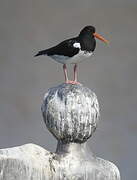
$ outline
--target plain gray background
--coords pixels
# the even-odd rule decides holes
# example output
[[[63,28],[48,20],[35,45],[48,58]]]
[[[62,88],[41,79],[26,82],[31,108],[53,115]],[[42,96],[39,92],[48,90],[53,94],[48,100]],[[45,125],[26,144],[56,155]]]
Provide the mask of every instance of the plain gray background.
[[[58,85],[64,81],[62,69],[62,65],[56,63],[48,57],[33,58],[37,51],[44,49],[56,44],[65,39],[77,35],[82,28],[86,25],[94,25],[99,33],[111,42],[109,46],[97,40],[97,46],[94,57],[83,62],[79,66],[79,81],[93,90],[97,94],[101,109],[101,117],[99,126],[95,134],[89,141],[89,146],[96,155],[113,162],[119,167],[122,179],[127,180],[131,179],[135,180],[137,176],[137,43],[137,0],[105,0],[101,1],[97,0],[32,0],[1,0],[0,3],[0,148],[10,147],[20,145],[31,142],[41,145],[49,150],[54,151],[56,146],[56,141],[46,128],[42,118],[40,107],[45,92],[51,87]],[[72,70],[72,66],[69,70],[69,77]]]

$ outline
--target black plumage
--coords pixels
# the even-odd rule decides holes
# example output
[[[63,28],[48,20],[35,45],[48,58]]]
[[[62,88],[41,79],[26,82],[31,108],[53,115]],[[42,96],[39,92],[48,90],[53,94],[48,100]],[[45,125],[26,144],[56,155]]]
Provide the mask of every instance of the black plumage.
[[[62,42],[55,46],[45,50],[39,51],[35,56],[45,55],[50,56],[57,55],[61,55],[69,57],[73,57],[74,55],[78,54],[80,49],[83,51],[92,52],[95,50],[96,42],[94,36],[92,35],[95,31],[95,28],[91,26],[87,26],[80,32],[79,36],[74,38],[68,39]],[[80,43],[80,48],[77,48],[73,46],[76,43]]]
[[[46,55],[49,56],[57,55],[61,55],[69,57],[73,57],[75,55],[79,52],[79,48],[75,48],[74,49],[73,44],[76,43],[78,38],[73,38],[66,40],[51,48],[37,52],[39,53],[34,56]]]

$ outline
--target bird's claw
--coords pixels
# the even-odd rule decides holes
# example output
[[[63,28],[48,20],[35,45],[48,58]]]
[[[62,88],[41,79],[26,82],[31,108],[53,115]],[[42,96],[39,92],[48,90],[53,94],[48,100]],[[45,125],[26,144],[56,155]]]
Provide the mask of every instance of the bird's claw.
[[[75,81],[67,80],[69,81],[67,81],[64,83],[71,84],[81,84],[79,82]]]

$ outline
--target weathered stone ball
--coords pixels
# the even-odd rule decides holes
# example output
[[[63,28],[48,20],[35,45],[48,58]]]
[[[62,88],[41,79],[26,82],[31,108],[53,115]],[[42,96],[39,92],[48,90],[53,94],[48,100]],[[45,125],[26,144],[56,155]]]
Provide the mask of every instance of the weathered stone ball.
[[[42,106],[41,110],[42,108],[43,117],[47,127],[52,134],[59,140],[65,142],[63,143],[72,142],[76,142],[81,143],[85,142],[88,138],[90,138],[96,129],[98,123],[99,115],[99,106],[97,98],[94,92],[93,92],[88,88],[82,85],[62,84],[58,86],[50,89],[49,90],[45,95],[45,97]]]

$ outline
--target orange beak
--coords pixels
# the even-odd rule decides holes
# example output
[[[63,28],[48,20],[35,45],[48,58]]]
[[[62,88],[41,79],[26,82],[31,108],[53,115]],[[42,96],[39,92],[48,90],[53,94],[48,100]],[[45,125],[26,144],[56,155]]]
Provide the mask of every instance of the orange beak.
[[[93,37],[95,37],[107,44],[110,42],[97,33],[92,34],[95,36]]]

